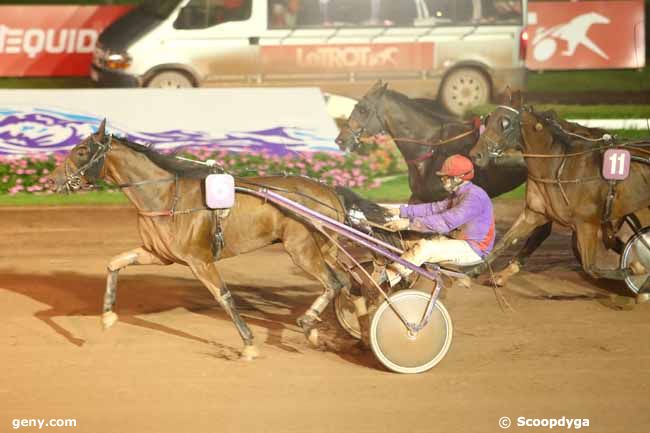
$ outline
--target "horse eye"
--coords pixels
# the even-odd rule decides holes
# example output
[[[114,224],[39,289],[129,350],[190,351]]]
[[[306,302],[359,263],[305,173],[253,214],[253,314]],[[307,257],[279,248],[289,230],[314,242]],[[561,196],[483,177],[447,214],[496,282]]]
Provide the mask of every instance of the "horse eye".
[[[363,114],[367,113],[367,109],[363,106],[359,106],[358,109],[358,111],[362,114]]]
[[[501,126],[503,130],[506,130],[510,125],[510,120],[506,118],[502,118],[501,121]]]

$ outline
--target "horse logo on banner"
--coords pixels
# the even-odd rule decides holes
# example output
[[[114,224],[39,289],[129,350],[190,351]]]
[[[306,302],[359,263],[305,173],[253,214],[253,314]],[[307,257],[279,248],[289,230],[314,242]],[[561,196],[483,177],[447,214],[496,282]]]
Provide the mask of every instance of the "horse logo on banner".
[[[595,24],[610,24],[611,20],[605,16],[595,12],[589,12],[577,16],[566,23],[560,24],[546,29],[542,27],[537,29],[532,42],[534,47],[533,54],[535,60],[542,62],[551,58],[557,52],[557,39],[564,40],[567,44],[567,49],[560,53],[563,56],[570,57],[574,55],[579,46],[583,46],[605,60],[609,60],[609,56],[591,39],[587,36],[591,27]]]

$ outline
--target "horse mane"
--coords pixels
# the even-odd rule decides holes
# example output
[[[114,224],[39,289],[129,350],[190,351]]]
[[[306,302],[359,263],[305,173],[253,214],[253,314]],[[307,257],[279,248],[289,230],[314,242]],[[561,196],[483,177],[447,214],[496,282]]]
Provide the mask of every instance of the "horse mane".
[[[213,168],[178,159],[174,153],[165,154],[158,151],[151,145],[145,145],[131,141],[124,137],[113,137],[117,142],[136,152],[144,155],[152,162],[159,167],[182,178],[203,179],[213,172]]]
[[[567,121],[559,117],[557,113],[553,110],[538,112],[531,110],[535,117],[551,130],[553,137],[567,147],[573,147],[578,142],[582,143],[585,141],[566,133],[568,132],[580,135],[589,138],[601,138],[608,131],[598,128],[593,128],[584,126],[574,122]]]
[[[403,105],[405,105],[416,111],[425,113],[442,123],[460,123],[459,119],[439,112],[432,108],[431,105],[434,101],[420,98],[411,98],[399,92],[389,89],[385,90],[385,95],[386,95]]]

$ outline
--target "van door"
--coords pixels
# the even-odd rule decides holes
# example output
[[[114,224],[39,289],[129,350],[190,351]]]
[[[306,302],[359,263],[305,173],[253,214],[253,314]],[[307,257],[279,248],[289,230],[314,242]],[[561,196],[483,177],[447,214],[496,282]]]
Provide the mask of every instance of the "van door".
[[[166,49],[175,53],[175,57],[182,59],[181,63],[190,64],[200,77],[201,81],[214,81],[222,83],[248,82],[258,75],[259,37],[266,20],[260,20],[260,16],[265,15],[264,11],[255,10],[253,3],[260,6],[261,2],[250,0],[189,0],[179,11],[173,23],[174,30],[165,41]]]

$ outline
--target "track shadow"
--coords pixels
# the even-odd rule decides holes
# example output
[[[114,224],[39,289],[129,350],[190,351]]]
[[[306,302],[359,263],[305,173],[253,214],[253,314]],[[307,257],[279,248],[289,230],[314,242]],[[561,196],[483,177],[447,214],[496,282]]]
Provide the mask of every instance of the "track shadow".
[[[198,280],[183,278],[149,275],[122,275],[118,283],[116,311],[122,322],[174,336],[212,345],[217,343],[181,330],[146,320],[143,316],[179,308],[184,308],[194,313],[230,323],[230,319],[209,292]],[[21,274],[0,270],[0,280],[2,288],[28,297],[49,307],[34,313],[35,317],[42,321],[72,344],[82,346],[86,341],[55,322],[54,318],[64,316],[92,316],[100,319],[105,283],[105,278],[68,272],[61,272],[48,275],[35,275]],[[294,288],[286,291],[291,295],[279,294],[263,287],[254,288],[231,286],[238,307],[247,322],[267,329],[268,335],[266,343],[290,352],[300,351],[283,339],[283,332],[287,329],[301,335],[295,322],[316,296],[316,292]],[[227,352],[228,348],[220,347],[220,352]],[[278,313],[268,312],[273,309],[282,311]]]

